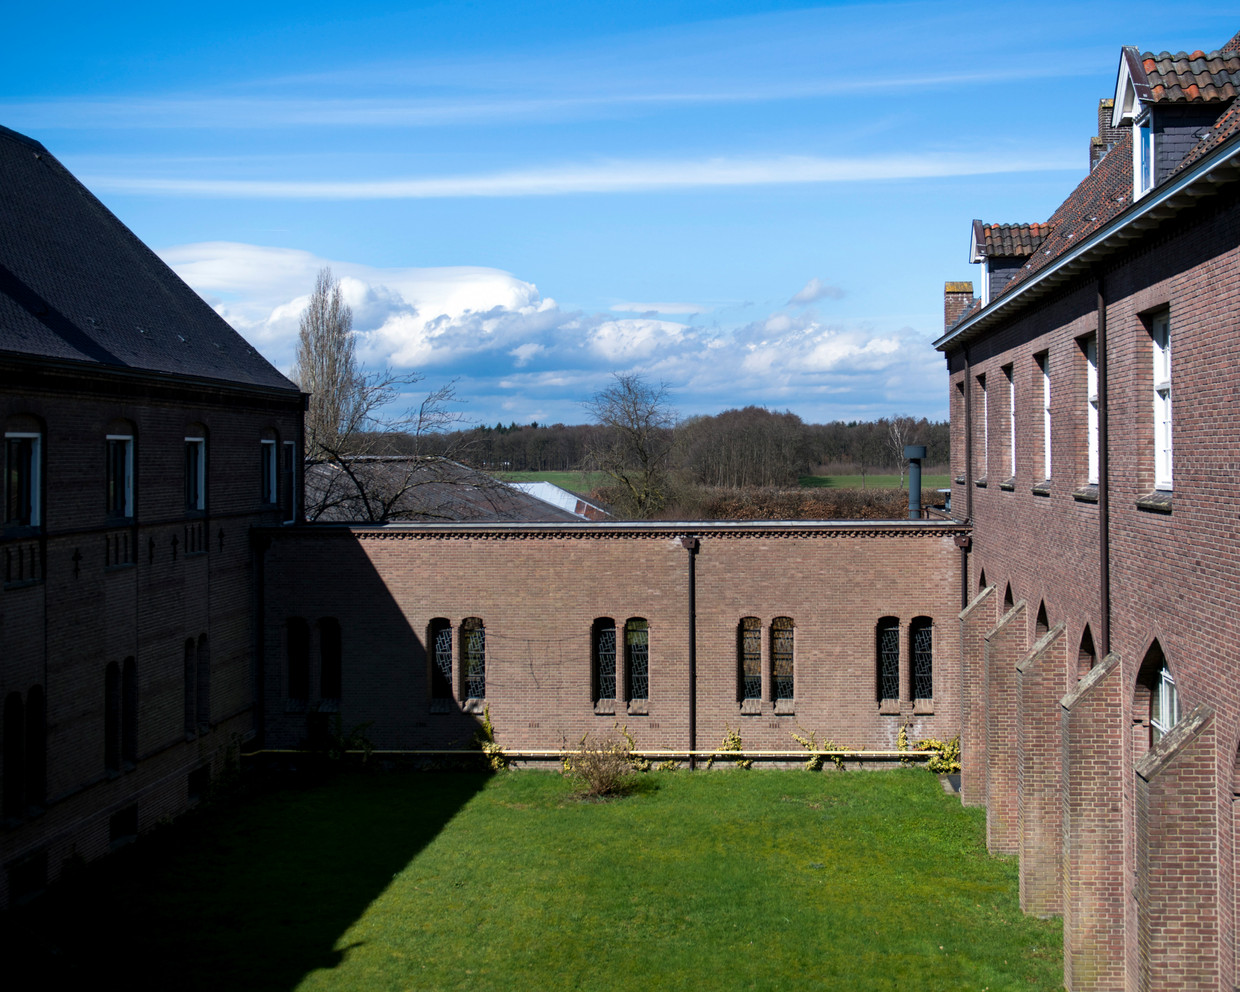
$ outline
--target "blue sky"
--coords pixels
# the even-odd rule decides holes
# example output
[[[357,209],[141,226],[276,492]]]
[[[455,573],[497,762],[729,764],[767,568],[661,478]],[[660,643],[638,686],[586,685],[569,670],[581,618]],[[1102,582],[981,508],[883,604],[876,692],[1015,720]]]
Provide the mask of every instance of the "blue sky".
[[[369,363],[424,373],[427,387],[455,380],[466,418],[479,422],[583,422],[582,402],[622,370],[666,382],[681,414],[709,413],[752,403],[819,421],[907,414],[946,418],[946,372],[929,343],[941,332],[943,281],[974,277],[967,260],[969,221],[1043,221],[1084,174],[1098,98],[1112,95],[1121,44],[1168,51],[1219,48],[1240,24],[1218,8],[1145,3],[852,3],[747,2],[347,4],[308,2],[176,5],[27,4],[6,13],[7,54],[0,66],[0,122],[40,140],[279,368],[291,367],[298,317],[319,266],[330,263],[354,308],[360,351]]]

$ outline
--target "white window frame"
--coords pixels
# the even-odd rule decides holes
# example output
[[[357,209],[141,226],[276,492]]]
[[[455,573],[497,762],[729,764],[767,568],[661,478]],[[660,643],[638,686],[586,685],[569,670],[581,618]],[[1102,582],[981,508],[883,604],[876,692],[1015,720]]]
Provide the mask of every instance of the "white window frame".
[[[1154,447],[1155,451],[1155,489],[1171,491],[1173,486],[1171,350],[1169,313],[1163,313],[1153,318],[1151,329],[1153,360]]]
[[[187,493],[186,509],[204,511],[206,507],[206,438],[199,436],[188,436],[184,439],[187,446],[193,445],[195,449],[194,455],[197,480],[197,490],[192,501],[187,497],[191,494]],[[187,461],[190,455],[187,450]]]
[[[982,479],[988,479],[988,450],[989,428],[989,411],[988,394],[985,375],[977,376],[977,382],[981,393],[982,421],[982,449],[981,454],[982,458],[981,471],[980,475]]]
[[[1149,192],[1155,184],[1155,138],[1151,112],[1147,109],[1143,114],[1134,119],[1132,127],[1134,194],[1134,201]]]
[[[1180,702],[1175,681],[1169,668],[1164,664],[1160,671],[1157,685],[1153,691],[1150,722],[1151,728],[1151,743],[1155,743],[1164,736],[1180,721]]]
[[[1095,334],[1085,341],[1086,366],[1087,366],[1086,388],[1088,435],[1088,484],[1095,485],[1099,484],[1099,402],[1097,338]]]
[[[262,487],[261,494],[263,505],[274,505],[278,503],[278,465],[276,441],[269,439],[260,439],[260,482]]]
[[[1051,385],[1049,365],[1049,352],[1038,357],[1038,363],[1042,382],[1043,428],[1043,479],[1048,480],[1052,479],[1051,435]]]
[[[1009,444],[1008,453],[1008,477],[1014,479],[1016,475],[1016,432],[1015,407],[1014,366],[1006,366],[1003,371],[1007,381],[1008,405],[1008,419],[1009,433],[1008,440]]]
[[[42,457],[41,453],[42,433],[13,431],[5,433],[6,444],[5,457],[5,498],[7,504],[8,494],[7,488],[9,468],[7,464],[8,440],[28,439],[32,441],[29,485],[30,517],[29,523],[20,526],[41,527],[42,483]]]
[[[134,439],[133,435],[109,434],[105,436],[106,443],[115,441],[124,442],[125,460],[124,468],[123,491],[124,503],[123,512],[119,515],[125,519],[132,519],[134,515]],[[111,470],[111,460],[109,455],[108,469]]]

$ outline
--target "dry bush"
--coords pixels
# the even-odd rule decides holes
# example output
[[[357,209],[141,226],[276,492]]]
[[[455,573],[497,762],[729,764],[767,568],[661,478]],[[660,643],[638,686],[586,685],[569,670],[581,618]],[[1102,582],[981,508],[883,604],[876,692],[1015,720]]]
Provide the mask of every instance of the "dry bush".
[[[633,753],[633,738],[623,730],[617,730],[596,736],[588,732],[581,738],[576,749],[563,753],[562,764],[564,774],[576,781],[580,792],[591,797],[612,795],[624,791],[630,776],[635,772],[637,760]]]
[[[684,492],[674,508],[679,519],[744,520],[873,520],[908,519],[907,491],[897,489],[808,489],[749,488],[739,489],[702,487],[692,492]],[[936,490],[923,490],[922,505],[932,505],[939,499]]]

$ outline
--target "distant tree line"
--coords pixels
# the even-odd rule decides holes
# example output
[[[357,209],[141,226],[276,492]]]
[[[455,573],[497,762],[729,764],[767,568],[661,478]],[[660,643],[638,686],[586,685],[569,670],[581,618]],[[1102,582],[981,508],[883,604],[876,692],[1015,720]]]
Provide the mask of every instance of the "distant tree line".
[[[904,444],[924,444],[927,448],[926,469],[942,468],[949,463],[949,423],[897,416],[875,420],[806,424],[797,414],[750,406],[682,420],[675,427],[676,442],[668,466],[697,484],[730,488],[796,485],[799,476],[810,474],[901,474]],[[503,424],[420,437],[419,452],[426,454],[447,454],[487,472],[526,471],[574,471],[590,464],[591,455],[599,450],[604,429],[598,424],[578,425]],[[398,435],[387,438],[390,453],[401,453],[402,440]]]

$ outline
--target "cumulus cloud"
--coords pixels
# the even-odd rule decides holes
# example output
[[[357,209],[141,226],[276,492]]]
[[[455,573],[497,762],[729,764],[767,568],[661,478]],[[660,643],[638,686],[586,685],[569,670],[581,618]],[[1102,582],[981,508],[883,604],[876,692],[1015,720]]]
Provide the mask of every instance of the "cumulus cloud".
[[[816,276],[807,281],[804,287],[789,300],[787,305],[806,305],[825,298],[840,299],[845,295],[844,290],[838,287],[824,283]]]

